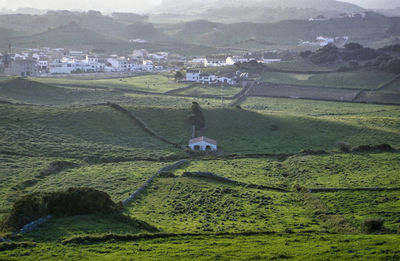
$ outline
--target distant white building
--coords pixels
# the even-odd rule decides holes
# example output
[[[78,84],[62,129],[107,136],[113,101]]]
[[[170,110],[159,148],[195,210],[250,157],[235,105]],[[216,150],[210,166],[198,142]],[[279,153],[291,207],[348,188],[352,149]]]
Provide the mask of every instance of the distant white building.
[[[195,70],[191,69],[193,70],[187,70],[186,75],[186,81],[199,83],[204,84],[212,84],[221,83],[225,84],[232,85],[236,84],[236,81],[232,78],[225,76],[218,76],[210,74],[202,74],[200,70]]]
[[[226,58],[226,65],[233,65],[238,62],[244,63],[249,61],[249,59],[243,57],[237,56],[231,56]]]
[[[196,67],[206,67],[208,66],[208,62],[207,58],[196,58],[191,60],[187,63],[191,66]]]
[[[276,62],[281,62],[281,59],[262,59],[261,62],[265,64],[268,64]]]
[[[215,140],[203,136],[201,137],[195,138],[190,140],[188,145],[191,150],[196,151],[216,151],[218,150],[217,143]]]
[[[187,70],[186,75],[186,81],[197,82],[199,80],[201,72],[199,71],[201,70]]]
[[[236,83],[236,81],[234,79],[224,76],[220,77],[218,77],[216,78],[217,82],[226,84],[231,85],[237,84]]]
[[[125,72],[129,71],[129,61],[124,57],[115,57],[114,55],[114,57],[107,59],[107,62],[111,64],[111,66],[115,72]]]
[[[335,39],[333,38],[328,37],[318,36],[316,39],[319,44],[319,46],[323,47],[329,44],[333,44],[335,41]]]

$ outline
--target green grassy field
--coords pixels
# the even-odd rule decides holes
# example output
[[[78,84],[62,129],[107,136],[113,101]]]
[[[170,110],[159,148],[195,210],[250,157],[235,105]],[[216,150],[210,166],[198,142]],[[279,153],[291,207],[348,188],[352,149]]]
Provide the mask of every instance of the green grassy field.
[[[261,81],[264,82],[282,84],[327,87],[345,88],[356,89],[378,89],[382,85],[395,77],[395,75],[393,74],[377,71],[373,72],[342,72],[322,74],[308,74],[292,73],[270,72],[265,72],[262,77]]]
[[[3,125],[0,126],[1,137],[0,142],[3,153],[7,153],[34,156],[45,156],[66,157],[99,160],[105,161],[118,159],[123,160],[131,160],[139,158],[149,158],[182,156],[184,153],[170,145],[156,139],[140,128],[134,121],[123,114],[107,106],[96,106],[60,108],[52,107],[5,105],[0,105]]]
[[[221,106],[221,99],[180,97],[165,95],[128,93],[114,88],[145,90],[150,79],[155,82],[150,91],[159,93],[175,89],[165,76],[142,76],[120,80],[76,80],[89,88],[73,87],[55,87],[68,80],[46,79],[50,82],[41,82],[24,79],[0,79],[0,100],[32,105],[0,104],[0,219],[7,214],[18,197],[40,191],[55,191],[72,187],[91,187],[108,193],[115,203],[125,199],[161,168],[191,155],[152,136],[125,114],[106,105],[89,105],[110,102],[117,103],[144,121],[154,132],[175,143],[185,146],[191,137],[192,126],[186,121],[193,100],[201,104],[207,125],[196,133],[218,140],[219,155],[193,155],[190,162],[171,172],[175,176],[167,178],[157,177],[140,196],[127,205],[123,212],[126,217],[99,214],[53,218],[33,233],[16,236],[11,244],[0,243],[0,260],[78,260],[87,259],[110,260],[277,260],[285,259],[296,260],[397,260],[400,255],[400,237],[398,233],[400,209],[398,191],[299,193],[294,189],[298,186],[309,188],[400,188],[400,155],[398,151],[387,152],[381,151],[339,153],[335,144],[339,141],[347,142],[351,147],[386,143],[396,148],[400,147],[400,106],[250,97],[243,100],[238,107]],[[366,218],[382,218],[387,230],[371,235],[362,234],[361,226]],[[243,184],[236,184],[208,179],[182,177],[183,172],[213,172]],[[127,240],[122,238],[143,233],[157,236],[152,239],[145,236]],[[310,155],[301,150],[325,150],[326,154]],[[82,237],[88,237],[79,244],[61,244]],[[205,94],[218,93],[218,88],[206,86]],[[279,192],[253,185],[258,185],[283,189],[288,192]],[[105,81],[112,90],[91,88],[102,85]],[[52,167],[62,162],[65,166],[57,171]],[[102,240],[108,234],[114,234],[116,239]],[[158,232],[177,234],[168,238]],[[232,88],[232,96],[237,88]]]
[[[399,191],[394,191],[392,192],[347,192],[325,193],[319,193],[318,196],[331,212],[341,215],[353,224],[354,226],[359,227],[366,218],[380,218],[384,220],[385,227],[395,230],[399,227],[400,207]]]
[[[400,116],[400,110],[399,106],[355,103],[334,102],[320,101],[315,101],[295,99],[274,98],[260,97],[247,97],[240,105],[242,108],[254,111],[258,111],[264,113],[274,113],[295,114],[319,117],[330,117],[351,115],[366,116],[373,116],[399,118]]]
[[[111,89],[118,88],[122,89],[142,91],[146,92],[163,93],[176,89],[186,87],[191,84],[176,83],[173,75],[169,74],[156,74],[154,75],[150,75],[140,76],[125,78],[109,79],[93,80],[82,80],[63,78],[31,78],[31,80],[42,83],[54,85],[80,85],[84,86],[93,87],[99,86],[106,87]]]
[[[289,193],[285,194],[277,192],[264,191],[255,189],[248,189],[207,180],[184,178],[159,179],[137,200],[128,207],[129,214],[133,217],[147,222],[163,231],[184,233],[191,232],[235,232],[258,231],[282,231],[290,229],[295,231],[314,230],[320,230],[319,224],[305,208],[295,194]]]
[[[39,259],[72,260],[92,259],[101,260],[178,260],[280,260],[284,259],[295,260],[311,260],[315,259],[326,260],[341,260],[345,259],[356,260],[395,260],[399,258],[400,252],[398,247],[399,235],[345,235],[311,234],[291,234],[240,236],[187,236],[161,239],[140,240],[133,242],[111,242],[63,245],[55,242],[49,243],[38,243],[34,246],[27,246],[23,251],[19,248],[0,252],[0,258],[7,260],[35,260]]]
[[[235,95],[241,91],[241,87],[231,86],[223,86],[223,89],[221,86],[211,85],[203,84],[205,85],[196,85],[192,88],[181,91],[174,93],[179,94],[186,95],[194,97],[208,96],[223,97],[231,97]]]
[[[291,71],[310,72],[327,72],[335,70],[335,68],[332,68],[320,66],[314,64],[309,61],[299,58],[298,59],[290,61],[285,61],[272,63],[265,66],[268,68],[275,69],[285,71]]]

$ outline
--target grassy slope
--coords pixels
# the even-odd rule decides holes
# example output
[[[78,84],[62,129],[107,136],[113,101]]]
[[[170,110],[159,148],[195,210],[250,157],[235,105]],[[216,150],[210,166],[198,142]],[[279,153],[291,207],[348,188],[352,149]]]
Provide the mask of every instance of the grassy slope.
[[[294,153],[306,148],[331,150],[335,148],[335,143],[340,140],[348,142],[354,146],[368,144],[390,143],[394,146],[399,146],[398,130],[400,126],[400,121],[395,107],[367,107],[363,105],[353,107],[355,115],[346,115],[318,117],[302,115],[309,113],[307,108],[313,105],[309,104],[300,104],[296,113],[277,113],[265,110],[252,111],[226,108],[203,108],[207,127],[198,132],[198,136],[203,135],[217,140],[222,151],[228,153],[252,154],[257,153]],[[191,132],[190,125],[185,122],[190,109],[140,108],[132,108],[131,110],[141,117],[152,128],[165,137],[184,145],[190,137]],[[381,111],[376,116],[373,112],[370,117],[362,115],[364,110],[372,111],[376,109],[384,112],[388,109],[387,116],[393,113],[394,117],[380,117]],[[297,106],[292,106],[288,100],[289,110],[295,111]],[[323,103],[328,107],[320,110],[329,110],[330,103]],[[165,118],[169,119],[167,124]]]
[[[336,68],[332,68],[320,66],[314,64],[306,60],[299,58],[296,60],[290,61],[274,62],[276,63],[267,64],[266,67],[269,68],[287,71],[299,71],[303,72],[304,71],[308,72],[315,71],[322,71],[320,72],[331,71],[335,69]]]
[[[53,162],[62,159],[40,157],[36,158],[15,156],[0,154],[0,199],[1,197],[0,206],[0,217],[5,214],[8,213],[9,209],[15,200],[20,194],[24,188],[20,186],[23,182],[31,180],[43,170],[45,169]]]
[[[17,198],[29,193],[39,191],[55,191],[72,187],[91,187],[108,193],[115,202],[121,201],[125,199],[138,188],[150,177],[156,173],[160,168],[171,163],[163,163],[144,161],[140,161],[113,163],[90,165],[83,161],[61,158],[37,157],[25,157],[0,154],[0,193],[1,197],[0,204],[0,217],[7,213]],[[40,173],[48,168],[50,164],[59,161],[66,161],[74,163],[75,166],[46,176],[40,177]]]
[[[34,248],[0,251],[0,259],[75,259],[90,258],[115,260],[128,257],[141,259],[178,258],[230,259],[234,258],[251,259],[286,258],[309,259],[316,256],[327,259],[363,259],[394,258],[400,255],[397,249],[400,239],[397,235],[369,236],[362,235],[288,234],[268,236],[190,237],[171,239],[141,240],[127,243],[121,242],[66,246],[57,243],[62,239],[75,235],[107,233],[136,233],[145,231],[132,224],[128,224],[105,217],[82,216],[51,221],[35,234],[16,240],[39,242]],[[219,101],[208,99],[196,99],[203,107],[207,121],[207,128],[200,133],[217,139],[225,153],[271,153],[296,152],[303,148],[332,149],[337,139],[348,141],[353,145],[386,142],[399,147],[399,109],[395,106],[388,106],[261,98],[249,98],[241,106],[247,110],[217,108]],[[60,108],[51,107],[0,105],[1,128],[1,148],[10,152],[25,153],[38,158],[2,155],[0,165],[2,185],[0,189],[1,196],[8,200],[0,203],[0,210],[7,211],[19,191],[10,190],[11,186],[20,185],[21,180],[28,180],[58,158],[48,158],[47,156],[77,157],[82,159],[99,158],[103,160],[127,160],[137,157],[157,158],[164,156],[182,154],[150,137],[122,115],[104,106]],[[146,221],[164,230],[173,232],[246,231],[323,230],[327,226],[292,193],[287,194],[249,189],[211,181],[183,178],[170,179],[157,179],[145,193],[128,207],[130,215]],[[317,155],[292,157],[283,162],[278,162],[273,159],[238,159],[194,162],[176,173],[184,171],[210,171],[245,182],[290,188],[295,182],[308,186],[346,186],[350,187],[369,186],[395,186],[398,182],[398,153]],[[163,164],[143,162],[135,162],[89,165],[76,159],[79,166],[47,177],[23,191],[51,190],[72,186],[90,186],[109,192],[115,201],[123,199]],[[180,144],[186,144],[192,128],[185,121],[192,99],[184,98],[137,95],[125,95],[126,107],[142,118],[158,133]],[[317,195],[332,213],[342,215],[357,227],[364,218],[372,216],[384,217],[387,227],[395,229],[398,224],[398,202],[396,192],[360,193],[331,193]],[[48,100],[51,96],[38,98],[37,103]]]
[[[182,155],[180,151],[154,138],[142,130],[131,119],[117,111],[105,106],[66,108],[27,106],[20,106],[0,105],[2,120],[5,124],[0,127],[2,149],[10,153],[25,154],[33,156],[50,156],[107,159],[134,159],[135,157],[148,158]]]
[[[200,97],[206,95],[210,95],[214,96],[219,97],[222,95],[224,97],[231,97],[235,95],[241,91],[241,87],[231,86],[224,86],[222,89],[221,86],[211,85],[203,84],[205,85],[196,85],[192,88],[177,92],[175,93],[180,94],[187,95],[195,97]]]
[[[157,74],[155,75],[148,75],[117,79],[84,80],[71,79],[49,78],[32,78],[32,80],[43,83],[51,84],[55,85],[59,84],[68,85],[68,84],[75,85],[82,85],[90,87],[94,87],[98,86],[107,87],[112,89],[117,88],[149,92],[160,93],[164,93],[176,89],[186,87],[190,84],[184,83],[176,83],[172,74]]]
[[[286,171],[282,168],[282,164],[275,159],[271,158],[248,158],[244,159],[234,159],[212,160],[201,160],[191,161],[189,165],[174,172],[179,176],[185,172],[211,172],[227,178],[245,183],[252,184],[263,185],[273,187],[290,188],[290,180],[286,179],[283,175]]]
[[[286,169],[290,174],[293,181],[309,188],[324,188],[328,187],[339,188],[381,187],[391,187],[400,188],[400,153],[360,153],[358,154],[338,154],[314,156],[300,156],[292,157],[284,162]]]
[[[80,105],[95,104],[111,102],[121,104],[132,104],[151,107],[155,106],[170,107],[182,107],[187,106],[192,102],[191,98],[176,97],[155,95],[150,95],[127,93],[123,91],[113,91],[101,89],[91,89],[87,88],[54,86],[58,81],[62,82],[67,81],[74,81],[52,78],[40,79],[42,82],[27,80],[20,80],[8,78],[0,78],[0,100],[16,103],[24,103],[42,105],[58,105],[62,106],[73,105]],[[195,98],[202,103],[209,103],[213,105],[220,104],[220,101],[216,101],[212,99],[207,99]],[[78,80],[79,84],[87,85],[95,88],[95,86],[90,86],[91,80]]]
[[[400,240],[399,235],[340,235],[318,234],[282,234],[278,235],[232,236],[210,236],[182,237],[161,239],[141,240],[134,242],[110,242],[90,244],[82,244],[62,245],[58,243],[40,243],[33,247],[0,252],[0,258],[8,260],[34,260],[41,259],[74,260],[90,259],[103,260],[122,260],[126,259],[143,260],[260,260],[278,260],[282,259],[311,260],[317,257],[322,260],[396,260],[400,255],[398,247]]]
[[[305,74],[291,73],[269,72],[264,73],[261,81],[266,82],[282,84],[299,85],[326,87],[366,89],[376,89],[393,78],[396,75],[388,73],[375,71],[377,72],[342,72],[323,74]]]
[[[379,187],[400,188],[400,170],[399,153],[366,153],[352,154],[348,154],[312,155],[313,156],[298,155],[291,157],[284,161],[280,162],[273,158],[255,158],[237,159],[203,160],[193,161],[186,167],[175,172],[179,175],[186,171],[193,172],[199,171],[210,172],[241,182],[290,189],[293,184],[299,184],[308,188],[349,188],[372,187]]]
[[[328,206],[329,210],[333,213],[339,214],[351,222],[355,226],[359,227],[366,218],[380,218],[384,220],[385,227],[394,230],[398,229],[400,220],[400,207],[399,191],[394,191],[392,192],[349,192],[325,193],[318,193],[318,196],[324,204]]]
[[[314,230],[320,230],[319,222],[312,218],[312,214],[307,211],[294,193],[283,194],[283,193],[244,188],[207,180],[185,178],[157,179],[141,197],[129,206],[129,211],[131,216],[145,221],[163,231],[172,232],[231,232],[254,231],[282,231],[286,229],[291,229],[295,231]]]
[[[242,108],[256,111],[272,113],[300,114],[299,115],[327,117],[349,115],[370,116],[389,117],[396,118],[400,117],[400,106],[366,104],[350,103],[337,102],[315,101],[290,99],[258,97],[248,97],[240,104]]]

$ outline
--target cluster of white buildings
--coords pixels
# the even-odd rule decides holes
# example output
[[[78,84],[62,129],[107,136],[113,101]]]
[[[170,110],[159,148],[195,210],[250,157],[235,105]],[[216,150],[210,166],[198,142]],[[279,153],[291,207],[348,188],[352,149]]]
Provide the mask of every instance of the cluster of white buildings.
[[[240,80],[242,80],[248,78],[249,74],[247,73],[242,73],[238,71],[234,74],[219,76],[212,74],[205,74],[201,73],[201,70],[191,69],[190,69],[186,71],[186,77],[185,81],[188,82],[194,82],[202,84],[221,84],[234,85]]]
[[[227,57],[203,57],[195,58],[193,59],[188,61],[188,65],[194,67],[214,67],[229,66],[233,65],[238,62],[242,63],[249,62],[253,60],[256,60],[257,62],[266,63],[280,62],[282,60],[280,59],[267,59],[261,58],[263,59],[246,58],[242,56],[229,56]]]
[[[48,74],[66,74],[81,73],[102,72],[106,73],[111,72],[156,72],[163,71],[165,62],[168,58],[168,53],[164,52],[150,53],[145,50],[134,50],[129,56],[107,55],[98,55],[83,51],[68,51],[61,48],[59,49],[44,48],[42,49],[27,49],[19,53],[8,54],[0,55],[0,72],[7,74],[19,76],[30,76]]]
[[[345,18],[354,19],[358,18],[359,19],[363,19],[366,17],[366,13],[364,12],[347,12],[339,15],[339,17],[333,17],[329,18],[322,15],[317,16],[312,18],[309,18],[309,21],[313,22],[320,21],[325,21],[334,18],[340,18],[344,19]]]
[[[338,46],[343,46],[348,42],[349,38],[348,36],[338,37],[332,37],[318,36],[315,41],[304,41],[300,40],[299,42],[299,46],[315,46],[322,47],[326,46],[330,44],[334,44]]]

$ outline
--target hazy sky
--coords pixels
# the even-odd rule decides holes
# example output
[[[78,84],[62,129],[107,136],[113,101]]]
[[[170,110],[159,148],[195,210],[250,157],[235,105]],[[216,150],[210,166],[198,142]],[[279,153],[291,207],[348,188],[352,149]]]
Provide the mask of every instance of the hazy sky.
[[[109,12],[111,11],[140,12],[144,12],[153,6],[158,4],[162,0],[0,0],[0,8],[15,9],[22,7],[30,7],[40,9],[76,9],[87,10],[91,9]],[[354,3],[366,8],[391,8],[400,6],[400,0],[341,0],[344,1]]]

